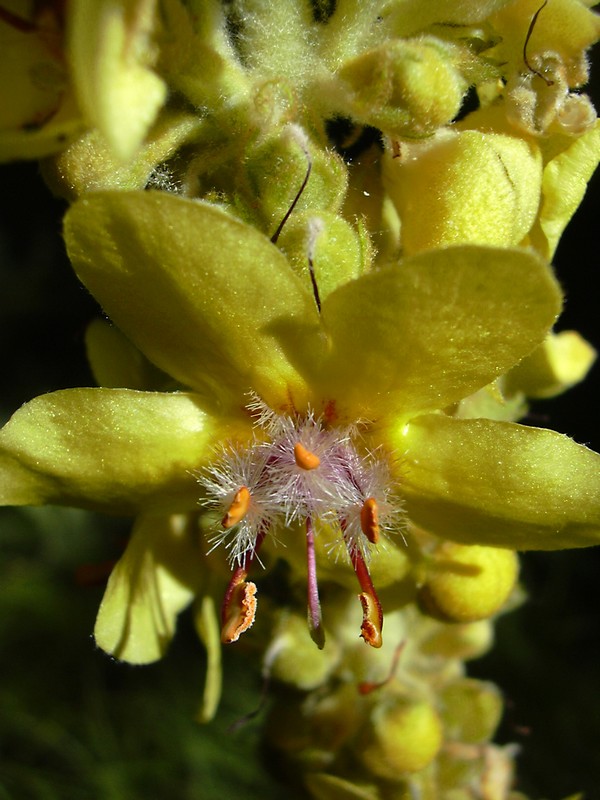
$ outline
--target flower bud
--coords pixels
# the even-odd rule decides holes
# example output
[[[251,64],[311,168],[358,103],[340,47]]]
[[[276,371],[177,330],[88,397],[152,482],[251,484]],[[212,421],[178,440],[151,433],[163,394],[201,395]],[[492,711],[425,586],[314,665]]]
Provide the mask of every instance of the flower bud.
[[[341,158],[334,153],[313,147],[302,129],[294,125],[288,125],[281,132],[247,151],[246,167],[239,180],[237,187],[250,215],[259,213],[260,221],[269,235],[273,234],[288,212],[307,175],[309,164],[311,169],[306,185],[298,201],[297,212],[311,210],[318,212],[325,209],[334,213],[339,211],[344,200],[347,186],[347,171]]]
[[[143,189],[149,183],[158,167],[176,153],[179,147],[193,139],[202,124],[197,117],[186,112],[169,112],[165,111],[150,132],[143,143],[132,158],[124,162],[118,160],[98,130],[91,130],[66,147],[58,156],[48,159],[42,164],[44,177],[54,193],[72,202],[84,192],[112,189],[123,190]]]
[[[471,623],[448,625],[441,625],[421,643],[420,650],[424,655],[429,656],[467,660],[481,657],[489,650],[493,642],[493,630],[490,621],[486,619]]]
[[[357,278],[365,271],[364,256],[358,234],[351,224],[341,217],[325,212],[317,214],[303,214],[293,215],[284,228],[277,244],[287,257],[295,271],[299,274],[312,292],[309,265],[311,263],[321,302],[340,285]]]
[[[513,136],[469,130],[444,134],[427,143],[404,144],[401,158],[388,158],[383,161],[384,179],[389,193],[398,211],[401,222],[401,243],[406,256],[424,250],[459,244],[473,244],[507,246],[517,245],[526,236],[536,217],[540,199],[542,171],[542,160],[538,146]]]
[[[435,758],[442,744],[442,726],[439,716],[431,704],[424,700],[414,700],[407,697],[396,697],[390,702],[376,707],[372,714],[370,727],[358,755],[367,768],[379,777],[395,781],[404,774],[416,772],[424,768]]]
[[[508,394],[520,391],[530,398],[544,398],[551,397],[564,391],[583,380],[596,359],[596,350],[575,331],[563,331],[557,334],[551,333],[543,343],[530,355],[510,371],[506,377],[505,389]]]
[[[326,649],[316,649],[305,620],[297,614],[281,614],[274,638],[268,651],[274,654],[271,669],[271,676],[277,680],[293,685],[299,689],[306,691],[318,687],[326,681],[339,658],[339,649],[333,640]]]
[[[514,551],[500,548],[481,546],[466,546],[447,542],[437,551],[424,585],[419,589],[418,598],[422,611],[445,622],[472,622],[490,617],[502,607],[513,589],[518,573],[518,558]]]
[[[351,113],[354,119],[381,129],[388,135],[398,137],[420,137],[429,135],[452,120],[459,110],[468,85],[459,68],[462,50],[456,46],[428,37],[409,40],[394,39],[347,62],[340,71],[339,75],[346,85]]]
[[[493,684],[466,678],[455,681],[445,687],[441,695],[442,707],[442,715],[446,732],[448,737],[466,743],[474,744],[486,742],[493,736],[502,715],[502,699],[499,691]]]

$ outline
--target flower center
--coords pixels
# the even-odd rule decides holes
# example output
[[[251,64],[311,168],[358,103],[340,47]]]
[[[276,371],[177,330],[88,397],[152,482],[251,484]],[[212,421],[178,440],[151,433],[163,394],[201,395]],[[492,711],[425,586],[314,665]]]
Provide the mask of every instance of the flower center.
[[[266,535],[275,535],[296,523],[301,522],[306,530],[308,619],[311,636],[320,648],[325,644],[316,573],[315,538],[318,522],[340,532],[337,542],[347,554],[358,579],[363,617],[360,636],[373,647],[381,647],[383,617],[380,603],[369,573],[368,564],[372,549],[380,541],[381,533],[393,530],[400,523],[401,503],[392,493],[389,469],[385,458],[360,452],[354,441],[358,437],[354,428],[329,427],[311,412],[301,416],[278,415],[256,398],[248,406],[263,434],[244,448],[227,448],[200,479],[207,496],[206,504],[222,511],[220,528],[211,539],[214,548],[222,544],[227,548],[234,572],[225,594],[222,610],[222,642],[233,642],[253,624],[256,606],[256,585],[246,579]]]

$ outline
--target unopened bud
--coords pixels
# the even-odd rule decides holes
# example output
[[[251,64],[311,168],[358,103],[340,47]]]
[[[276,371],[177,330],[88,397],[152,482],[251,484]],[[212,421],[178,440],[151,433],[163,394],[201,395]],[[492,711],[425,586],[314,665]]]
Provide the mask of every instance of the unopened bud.
[[[436,554],[425,583],[419,591],[418,600],[425,613],[446,622],[472,622],[490,617],[503,606],[514,587],[518,572],[518,558],[513,550],[482,546],[467,546],[446,542]]]
[[[391,702],[374,709],[369,730],[364,744],[359,753],[361,759],[367,768],[376,775],[385,779],[396,780],[404,774],[416,772],[426,767],[436,756],[442,744],[442,726],[438,714],[430,704],[423,700],[413,700],[407,697],[396,697]]]

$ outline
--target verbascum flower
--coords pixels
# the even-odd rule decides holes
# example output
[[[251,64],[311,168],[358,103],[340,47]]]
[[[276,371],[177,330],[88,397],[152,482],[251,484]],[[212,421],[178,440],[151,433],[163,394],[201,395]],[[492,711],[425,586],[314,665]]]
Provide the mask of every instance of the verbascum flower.
[[[291,535],[308,543],[310,625],[318,638],[321,625],[313,563],[316,551],[343,542],[361,588],[364,639],[380,644],[382,610],[366,564],[382,530],[389,552],[402,551],[403,514],[415,525],[450,540],[471,545],[547,549],[592,545],[598,537],[597,455],[555,433],[487,419],[457,418],[444,412],[506,371],[543,341],[560,308],[560,292],[550,271],[536,256],[520,250],[456,247],[407,259],[341,284],[324,299],[292,271],[279,250],[263,235],[214,207],[159,193],[107,193],[81,199],[66,216],[66,241],[76,271],[110,316],[152,362],[189,391],[143,392],[124,389],[75,389],[40,397],[19,411],[2,432],[3,503],[55,502],[167,516],[143,517],[118,576],[126,582],[140,581],[138,561],[151,569],[165,560],[153,553],[154,546],[181,553],[183,591],[157,592],[150,605],[158,612],[149,650],[132,625],[107,637],[102,625],[96,635],[115,654],[141,661],[160,655],[172,629],[173,616],[197,589],[198,581],[190,578],[190,554],[195,551],[200,576],[204,549],[168,516],[197,512],[203,489],[220,509],[221,534],[236,568],[224,608],[224,627],[248,626],[253,619],[254,589],[245,578],[263,540],[272,534],[284,544]],[[383,587],[393,583],[392,556],[382,550],[373,560],[374,577],[381,561]],[[127,616],[113,581],[108,596],[119,597],[120,614],[100,614],[111,625]]]
[[[89,361],[100,388],[69,389],[38,397],[19,410],[0,432],[0,502],[7,504],[64,504],[135,516],[132,535],[107,584],[94,631],[98,645],[116,658],[139,664],[162,658],[175,632],[178,614],[189,605],[209,658],[200,720],[212,718],[221,692],[221,644],[257,652],[275,701],[267,724],[269,744],[284,754],[315,799],[425,797],[446,800],[511,798],[514,749],[491,744],[503,707],[496,687],[465,677],[465,662],[490,647],[494,617],[520,602],[517,550],[585,547],[600,542],[600,456],[560,434],[518,424],[530,398],[550,397],[583,379],[596,354],[576,332],[553,332],[563,297],[548,263],[600,157],[600,132],[591,103],[579,90],[588,74],[585,50],[599,37],[598,17],[580,0],[356,3],[243,0],[74,0],[28,14],[0,9],[0,36],[9,41],[15,81],[0,132],[0,158],[41,157],[47,183],[73,204],[65,219],[65,243],[76,273],[111,320],[92,322],[85,337]]]

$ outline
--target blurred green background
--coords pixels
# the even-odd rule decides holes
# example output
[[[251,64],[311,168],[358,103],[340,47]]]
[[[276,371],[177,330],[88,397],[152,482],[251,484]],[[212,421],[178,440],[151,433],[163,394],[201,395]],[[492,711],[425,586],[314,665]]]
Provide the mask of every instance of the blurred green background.
[[[257,666],[228,648],[225,655],[225,694],[217,720],[204,728],[194,722],[204,671],[204,656],[185,614],[170,654],[162,663],[140,669],[116,663],[95,648],[91,633],[103,586],[78,586],[74,576],[79,565],[116,558],[129,529],[129,520],[104,518],[67,508],[0,510],[0,800],[172,800],[216,800],[240,794],[248,798],[293,798],[291,791],[269,775],[269,755],[260,751],[257,720],[231,734],[228,726],[258,705],[261,688]],[[592,550],[549,554],[527,554],[523,559],[523,582],[531,597],[527,605],[499,620],[495,651],[471,665],[471,674],[496,681],[505,692],[507,709],[498,740],[520,743],[519,788],[537,799],[559,800],[578,790],[590,800],[600,796],[600,551]],[[63,204],[50,196],[32,163],[1,167],[0,220],[0,339],[2,382],[0,413],[3,421],[21,404],[40,392],[93,383],[85,361],[83,339],[86,324],[100,310],[73,276],[64,255],[60,234]],[[576,328],[600,350],[599,298],[595,290],[598,266],[598,210],[600,178],[594,178],[584,204],[562,241],[555,264],[568,299],[560,328]],[[587,382],[558,399],[533,407],[529,422],[555,428],[600,451],[600,368],[596,366]]]

